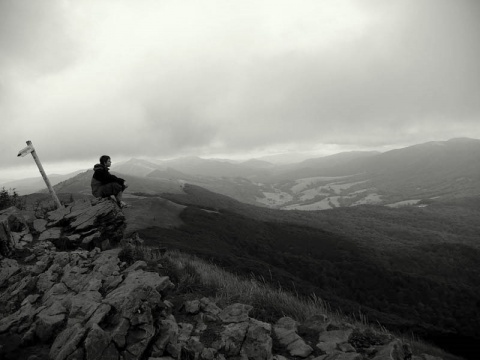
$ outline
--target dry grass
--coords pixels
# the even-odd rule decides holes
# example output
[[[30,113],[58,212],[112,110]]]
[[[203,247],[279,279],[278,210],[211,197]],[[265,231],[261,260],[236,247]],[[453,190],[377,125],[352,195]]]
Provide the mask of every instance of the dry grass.
[[[307,299],[303,299],[287,292],[280,288],[274,288],[268,284],[264,279],[259,279],[252,275],[249,279],[241,278],[222,269],[215,265],[193,256],[175,251],[167,252],[165,257],[180,268],[194,268],[197,273],[202,284],[216,289],[216,301],[220,304],[230,304],[235,302],[239,302],[252,305],[256,314],[261,320],[267,321],[275,321],[282,316],[289,316],[299,321],[303,321],[312,316],[322,314],[327,315],[330,319],[337,318],[337,314],[330,311],[327,304],[321,299],[313,295]]]
[[[177,283],[179,292],[194,292],[202,287],[213,288],[215,295],[215,302],[221,306],[238,302],[252,305],[254,309],[251,315],[257,319],[269,322],[276,322],[281,316],[288,316],[300,322],[319,314],[326,315],[334,324],[349,323],[360,329],[369,329],[376,334],[391,334],[381,323],[376,326],[372,325],[364,314],[360,313],[348,316],[332,311],[328,304],[314,294],[309,298],[301,298],[280,288],[274,288],[263,279],[256,277],[252,274],[250,278],[243,278],[228,272],[213,264],[191,255],[174,250],[160,254],[145,246],[138,246],[133,249],[124,250],[133,261],[142,260],[152,263],[160,262],[168,269],[168,273]],[[408,338],[403,337],[403,341],[411,344],[413,355],[427,354],[439,357],[445,360],[463,360],[463,358],[452,355],[439,348],[412,337]]]

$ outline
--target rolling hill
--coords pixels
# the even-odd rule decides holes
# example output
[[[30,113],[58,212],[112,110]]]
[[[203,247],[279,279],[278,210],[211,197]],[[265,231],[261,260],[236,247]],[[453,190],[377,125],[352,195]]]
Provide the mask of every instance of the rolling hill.
[[[133,186],[128,191],[134,193],[160,194],[185,183],[193,184],[248,204],[278,209],[311,211],[368,204],[387,205],[391,207],[412,206],[423,206],[431,200],[445,200],[480,195],[480,140],[462,138],[445,141],[424,143],[383,153],[373,152],[348,152],[287,165],[278,165],[255,159],[243,162],[191,157],[162,161],[134,159],[114,165],[112,172],[128,179]],[[69,191],[89,193],[89,175],[83,173],[68,180],[58,187],[62,191]],[[24,182],[34,187],[31,181]],[[42,179],[35,179],[39,184]],[[17,182],[12,187],[23,183]]]
[[[479,234],[480,196],[433,203],[423,208],[392,208],[368,205],[311,212],[274,210],[244,204],[194,186],[186,186],[184,195],[164,195],[171,201],[187,206],[180,216],[185,225],[176,229],[148,228],[140,232],[150,243],[159,242],[203,257],[246,276],[251,273],[278,282],[284,287],[308,296],[313,292],[325,299],[334,307],[338,307],[347,312],[361,311],[367,314],[370,320],[400,331],[409,331],[458,353],[467,347],[471,349],[479,344],[480,334],[477,324],[480,319],[480,268],[477,261],[480,254]]]

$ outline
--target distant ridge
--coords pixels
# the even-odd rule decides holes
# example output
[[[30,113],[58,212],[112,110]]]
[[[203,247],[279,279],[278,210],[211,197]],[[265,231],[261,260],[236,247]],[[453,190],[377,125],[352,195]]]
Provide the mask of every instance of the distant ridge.
[[[433,141],[397,149],[381,153],[373,151],[352,151],[311,159],[288,165],[280,165],[257,159],[238,162],[221,159],[205,159],[195,156],[169,160],[146,160],[133,158],[121,163],[113,163],[112,172],[131,179],[133,185],[128,191],[140,191],[150,194],[162,192],[171,186],[161,185],[156,180],[178,185],[187,182],[243,202],[259,206],[289,210],[294,209],[308,211],[368,204],[396,206],[413,206],[433,199],[449,199],[480,195],[480,139],[456,138],[447,141]],[[34,192],[46,188],[39,177],[10,183],[5,186],[15,188],[24,194],[24,189]],[[68,188],[89,194],[89,179],[80,177],[70,182]],[[55,184],[66,180],[72,175],[57,179],[53,175],[51,181]]]

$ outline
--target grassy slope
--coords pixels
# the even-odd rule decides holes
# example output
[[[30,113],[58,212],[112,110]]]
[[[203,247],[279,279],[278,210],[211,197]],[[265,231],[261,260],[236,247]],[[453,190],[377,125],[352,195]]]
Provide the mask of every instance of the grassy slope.
[[[480,287],[479,283],[480,275],[476,259],[480,256],[477,240],[479,199],[464,200],[422,208],[394,209],[372,206],[310,213],[300,212],[284,212],[253,207],[191,187],[185,190],[191,196],[175,197],[176,201],[206,206],[220,211],[218,215],[188,207],[181,215],[187,225],[174,233],[151,229],[144,234],[150,239],[160,238],[167,243],[210,258],[237,273],[255,272],[268,279],[271,271],[284,288],[292,288],[292,281],[296,282],[296,291],[309,295],[313,290],[335,306],[339,306],[348,312],[360,305],[370,318],[403,330],[412,330],[435,341],[439,341],[457,351],[465,344],[470,344],[480,337],[478,332]]]
[[[213,297],[216,303],[222,307],[238,302],[252,305],[253,309],[250,315],[255,318],[267,322],[274,323],[283,316],[289,316],[301,323],[313,316],[321,314],[326,315],[332,324],[350,323],[365,334],[385,334],[386,328],[369,325],[362,314],[357,314],[353,317],[343,315],[330,309],[328,305],[321,299],[317,297],[303,298],[276,286],[269,285],[264,279],[253,276],[237,276],[210,262],[185,253],[171,250],[167,252],[165,256],[158,256],[151,252],[149,247],[139,246],[132,252],[131,248],[124,253],[131,264],[136,260],[145,260],[150,265],[150,270],[157,271],[162,275],[168,275],[176,285],[175,291],[169,296],[176,308],[180,308],[186,300],[198,299],[204,296]],[[406,337],[405,341],[411,344],[414,355],[428,354],[434,356],[439,356],[445,360],[463,360],[425,342]],[[175,313],[175,316],[181,319],[182,313]],[[316,337],[311,344],[315,349]],[[301,325],[298,332],[303,335]]]

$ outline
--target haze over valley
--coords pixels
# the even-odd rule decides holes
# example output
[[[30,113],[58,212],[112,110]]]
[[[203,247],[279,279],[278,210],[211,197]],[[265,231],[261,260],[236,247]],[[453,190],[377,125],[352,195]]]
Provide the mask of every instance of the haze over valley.
[[[127,178],[131,186],[127,193],[159,194],[187,183],[197,185],[214,192],[228,196],[245,203],[285,210],[322,210],[340,207],[368,204],[384,205],[392,207],[409,206],[427,206],[429,202],[472,196],[480,194],[480,139],[457,138],[446,141],[431,142],[385,152],[349,152],[311,159],[296,163],[280,165],[262,160],[234,161],[194,157],[182,158],[166,161],[133,159],[113,165],[112,172]],[[51,180],[58,192],[80,192],[89,195],[91,171],[78,171],[72,174],[52,176]],[[0,185],[6,188],[15,188],[19,194],[23,195],[44,189],[45,185],[40,177],[7,182]]]

